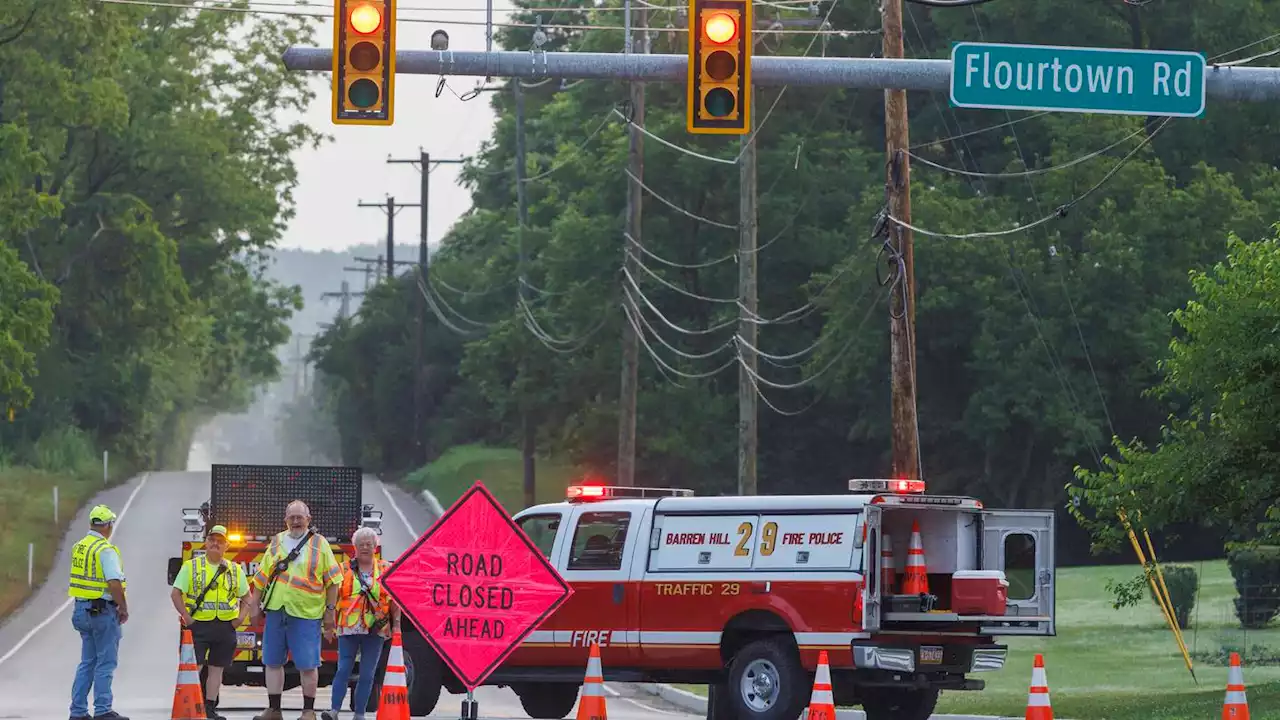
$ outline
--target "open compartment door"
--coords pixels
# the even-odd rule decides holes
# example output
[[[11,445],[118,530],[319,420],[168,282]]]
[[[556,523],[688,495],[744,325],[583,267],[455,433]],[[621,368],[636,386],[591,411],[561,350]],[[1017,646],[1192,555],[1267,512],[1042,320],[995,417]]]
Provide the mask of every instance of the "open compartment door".
[[[882,574],[880,570],[881,558],[881,536],[882,520],[881,507],[868,505],[864,508],[863,531],[859,534],[862,539],[862,563],[864,580],[862,588],[863,622],[862,626],[864,631],[871,632],[879,630],[881,626],[882,610]]]
[[[1003,571],[1009,583],[1006,616],[1008,620],[985,625],[983,631],[1001,635],[1057,635],[1054,619],[1056,565],[1054,547],[1055,516],[1053,510],[985,510],[982,514],[981,551],[983,569]]]

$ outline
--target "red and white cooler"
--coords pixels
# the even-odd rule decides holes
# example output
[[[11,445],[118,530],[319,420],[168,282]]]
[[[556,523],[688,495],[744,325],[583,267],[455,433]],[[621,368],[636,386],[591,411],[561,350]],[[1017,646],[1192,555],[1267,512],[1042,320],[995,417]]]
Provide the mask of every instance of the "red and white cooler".
[[[967,570],[955,572],[952,576],[951,595],[951,611],[960,615],[1004,616],[1006,612],[1009,584],[1003,571],[995,570]]]

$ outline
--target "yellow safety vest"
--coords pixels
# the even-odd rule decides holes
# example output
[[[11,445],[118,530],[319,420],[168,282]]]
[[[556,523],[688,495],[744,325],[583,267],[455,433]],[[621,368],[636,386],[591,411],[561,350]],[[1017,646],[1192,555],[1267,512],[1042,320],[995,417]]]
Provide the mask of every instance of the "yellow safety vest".
[[[124,568],[122,555],[117,548],[104,538],[90,533],[73,546],[70,570],[69,597],[87,600],[102,598],[107,595],[108,586],[100,560],[101,553],[105,550],[115,550],[123,574]],[[122,579],[121,583],[122,589],[128,586]]]
[[[192,610],[196,601],[217,572],[217,566],[210,563],[206,556],[201,555],[188,561],[190,566],[188,586],[184,593],[186,605],[194,620],[201,621],[218,620],[231,621],[237,619],[239,614],[239,599],[237,593],[241,570],[239,564],[222,559],[226,567],[219,577],[217,582],[204,596],[198,609]]]

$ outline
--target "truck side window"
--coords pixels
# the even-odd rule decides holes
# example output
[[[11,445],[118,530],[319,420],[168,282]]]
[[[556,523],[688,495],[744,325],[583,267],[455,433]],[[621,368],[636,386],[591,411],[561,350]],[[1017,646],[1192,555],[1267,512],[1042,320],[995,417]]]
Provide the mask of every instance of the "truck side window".
[[[560,514],[544,514],[542,515],[532,515],[521,518],[518,523],[521,528],[545,557],[550,558],[561,519]]]
[[[631,512],[588,512],[582,514],[575,529],[572,545],[572,553],[567,566],[567,570],[589,570],[604,571],[621,569],[623,554]]]
[[[1004,572],[1009,583],[1008,598],[1012,600],[1030,600],[1036,593],[1036,545],[1034,536],[1024,533],[1011,533],[1004,538]]]

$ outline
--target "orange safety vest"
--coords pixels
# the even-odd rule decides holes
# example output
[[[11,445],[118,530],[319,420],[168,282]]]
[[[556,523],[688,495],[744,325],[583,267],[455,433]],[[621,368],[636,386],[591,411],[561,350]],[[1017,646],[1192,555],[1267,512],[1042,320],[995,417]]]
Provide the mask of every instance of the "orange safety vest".
[[[375,559],[369,587],[369,594],[376,602],[372,612],[361,590],[357,561],[354,557],[342,565],[343,577],[339,592],[336,616],[336,623],[339,628],[370,628],[377,618],[387,619],[378,633],[385,637],[390,637],[390,597],[381,583],[381,578],[391,563],[381,559]]]

